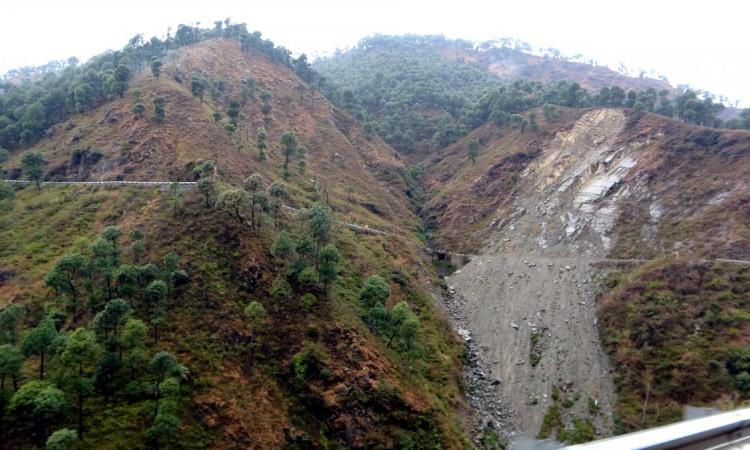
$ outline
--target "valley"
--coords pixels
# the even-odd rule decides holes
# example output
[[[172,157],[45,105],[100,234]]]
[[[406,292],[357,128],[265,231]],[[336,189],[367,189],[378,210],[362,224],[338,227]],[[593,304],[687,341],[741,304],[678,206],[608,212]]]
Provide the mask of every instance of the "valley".
[[[626,77],[604,68],[432,36],[372,36],[350,50],[311,63],[227,18],[213,29],[182,25],[163,40],[134,38],[127,46],[33,80],[0,83],[0,205],[0,447],[64,448],[503,449],[535,439],[574,444],[681,420],[684,405],[731,410],[750,399],[750,161],[750,112],[723,123],[720,104],[659,80]]]

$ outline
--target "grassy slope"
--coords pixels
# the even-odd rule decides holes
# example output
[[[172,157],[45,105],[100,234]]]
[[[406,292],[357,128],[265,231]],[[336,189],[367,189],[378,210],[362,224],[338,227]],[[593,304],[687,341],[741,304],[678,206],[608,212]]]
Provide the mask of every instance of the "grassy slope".
[[[616,422],[620,431],[639,429],[681,419],[683,404],[737,407],[743,397],[738,397],[734,379],[726,368],[732,350],[750,345],[750,268],[728,264],[679,260],[675,261],[658,261],[626,274],[612,275],[609,281],[611,289],[600,298],[601,331],[603,340],[611,355],[619,395],[616,413]]]
[[[129,188],[28,188],[21,191],[1,219],[0,240],[7,244],[0,256],[0,270],[12,273],[0,286],[1,303],[24,303],[37,317],[44,306],[55,302],[41,281],[57,257],[95,237],[107,225],[121,225],[126,233],[137,228],[145,231],[149,259],[156,261],[167,251],[177,251],[192,280],[171,307],[161,347],[175,353],[191,369],[192,400],[181,407],[184,446],[224,448],[234,443],[254,449],[290,445],[335,448],[337,442],[350,447],[392,447],[407,436],[418,446],[431,446],[434,439],[448,449],[464,446],[455,411],[461,402],[457,385],[462,347],[422,287],[431,274],[423,264],[416,235],[417,219],[406,207],[402,167],[390,148],[377,139],[368,142],[352,121],[316,94],[300,99],[295,87],[302,82],[290,72],[279,68],[259,56],[248,57],[239,52],[238,44],[226,41],[210,41],[183,49],[158,81],[139,73],[130,89],[139,88],[147,100],[159,94],[167,98],[167,120],[161,127],[131,116],[129,100],[118,100],[60,126],[38,146],[50,162],[48,175],[56,178],[121,177],[126,179],[189,178],[191,165],[206,157],[217,160],[222,180],[235,184],[256,170],[269,182],[280,174],[279,135],[293,128],[307,148],[307,172],[304,177],[292,172],[289,203],[305,207],[315,198],[328,201],[336,217],[386,229],[397,228],[398,236],[357,235],[340,225],[334,234],[346,261],[340,281],[332,288],[332,298],[307,314],[295,302],[277,307],[267,298],[267,288],[277,268],[269,256],[270,235],[258,238],[238,228],[222,211],[203,211],[193,193],[185,194],[177,216],[173,215],[168,195],[157,190]],[[391,282],[394,301],[407,299],[422,320],[421,345],[406,357],[388,348],[361,323],[356,296],[365,276],[375,273],[404,282]],[[189,94],[188,87],[170,79],[176,67],[182,72],[199,70],[226,81],[232,96],[233,82],[249,72],[272,92],[272,114],[262,118],[259,100],[250,100],[243,108],[240,130],[231,136],[212,121],[211,111],[225,107],[222,102],[200,101]],[[122,402],[89,419],[87,445],[96,448],[142,445],[143,431],[149,424],[139,409],[147,406]],[[240,311],[249,300],[258,298],[272,314],[272,323],[254,370],[247,369],[247,334]],[[318,342],[326,350],[331,376],[302,386],[290,380],[290,360],[306,341]],[[88,172],[69,168],[71,150],[90,147],[103,150],[104,160]],[[269,131],[269,161],[264,166],[254,160],[254,129],[262,123]],[[248,273],[262,273],[255,288],[248,288]],[[323,193],[313,189],[312,179],[327,181]],[[353,202],[347,200],[346,184],[354,185]],[[99,411],[95,399],[87,407]],[[33,367],[27,367],[24,378],[30,377]]]

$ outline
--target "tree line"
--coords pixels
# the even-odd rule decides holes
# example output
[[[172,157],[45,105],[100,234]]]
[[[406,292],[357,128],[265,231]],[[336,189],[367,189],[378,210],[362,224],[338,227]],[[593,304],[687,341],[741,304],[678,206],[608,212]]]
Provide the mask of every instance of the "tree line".
[[[544,83],[525,80],[506,82],[490,73],[483,67],[471,61],[443,56],[445,49],[472,50],[471,42],[449,40],[441,36],[376,36],[364,39],[353,49],[315,62],[315,68],[333,81],[334,87],[326,87],[326,93],[333,102],[351,112],[368,133],[376,133],[393,146],[401,151],[438,149],[457,141],[471,130],[492,119],[499,123],[510,124],[512,115],[521,115],[530,109],[548,104],[573,108],[604,107],[623,107],[652,112],[693,124],[706,126],[750,129],[750,109],[744,111],[739,118],[724,122],[717,117],[724,107],[707,94],[688,89],[676,93],[664,90],[658,92],[652,88],[638,91],[627,91],[617,86],[605,87],[596,92],[588,91],[575,82],[567,81]]]
[[[77,114],[93,109],[108,101],[123,96],[133,75],[144,68],[149,68],[158,79],[164,61],[170,51],[208,39],[220,37],[240,41],[243,51],[257,51],[267,56],[274,62],[290,68],[304,80],[317,85],[324,82],[310,66],[306,56],[292,57],[290,51],[268,39],[263,38],[260,32],[249,32],[245,23],[235,24],[228,19],[215,22],[214,28],[202,28],[186,25],[179,25],[174,34],[169,31],[164,39],[154,37],[145,41],[142,35],[134,36],[123,49],[109,52],[94,57],[80,66],[73,57],[59,70],[45,72],[41,78],[17,83],[7,79],[0,80],[0,147],[11,150],[29,146],[42,137],[46,129]]]

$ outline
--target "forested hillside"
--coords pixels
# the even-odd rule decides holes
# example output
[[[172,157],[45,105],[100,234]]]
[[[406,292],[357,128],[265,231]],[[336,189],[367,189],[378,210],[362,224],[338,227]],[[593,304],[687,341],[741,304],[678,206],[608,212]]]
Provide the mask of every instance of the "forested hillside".
[[[30,180],[31,184],[1,183],[0,312],[1,439],[8,447],[89,448],[390,448],[461,448],[468,443],[457,416],[462,348],[426,291],[432,272],[422,257],[418,222],[405,193],[415,182],[393,150],[376,136],[370,136],[320,94],[304,61],[236,25],[218,24],[213,31],[182,26],[167,42],[132,40],[127,47],[23,85],[5,85],[3,95],[4,177]],[[44,180],[195,180],[195,186],[54,186]]]
[[[397,150],[408,154],[417,151],[420,155],[449,146],[492,116],[500,123],[510,123],[511,116],[547,104],[576,108],[597,107],[626,107],[678,118],[690,123],[714,127],[750,128],[750,112],[744,112],[741,118],[725,124],[716,117],[724,106],[693,91],[678,92],[664,83],[649,83],[615,74],[591,81],[586,70],[576,70],[588,66],[563,60],[546,60],[540,65],[535,57],[516,50],[500,48],[437,36],[404,35],[400,36],[375,36],[364,39],[353,49],[315,61],[313,67],[326,77],[334,89],[328,88],[329,95],[337,104],[346,109],[368,130],[374,130]],[[502,61],[514,64],[514,70],[506,73],[494,69]],[[553,75],[547,66],[554,66],[558,72]],[[520,118],[516,117],[513,122],[520,124]]]

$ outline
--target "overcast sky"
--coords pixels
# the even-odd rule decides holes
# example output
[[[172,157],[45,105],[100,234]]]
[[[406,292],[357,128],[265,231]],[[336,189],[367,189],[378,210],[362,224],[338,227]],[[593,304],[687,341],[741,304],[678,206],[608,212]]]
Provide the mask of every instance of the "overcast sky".
[[[235,22],[246,22],[250,30],[259,30],[265,36],[297,53],[322,54],[355,44],[361,38],[375,33],[394,34],[412,33],[445,35],[452,38],[484,40],[510,36],[524,40],[536,46],[557,48],[567,55],[579,54],[616,69],[620,62],[633,69],[653,70],[668,77],[673,85],[686,84],[740,101],[742,106],[750,106],[750,39],[747,33],[750,5],[741,0],[682,1],[634,0],[609,1],[567,0],[532,1],[470,0],[439,1],[381,0],[366,2],[351,0],[264,1],[184,0],[178,2],[153,0],[97,1],[26,0],[10,2],[3,6],[0,18],[0,74],[18,66],[43,64],[50,60],[76,56],[84,60],[107,49],[121,48],[134,34],[143,33],[146,38],[165,35],[167,27],[183,23],[210,26],[214,21],[229,17]]]

